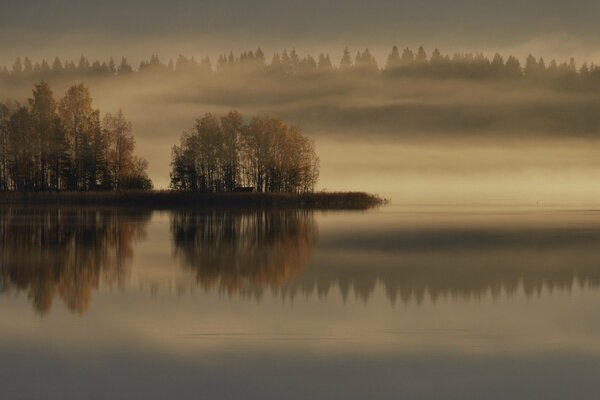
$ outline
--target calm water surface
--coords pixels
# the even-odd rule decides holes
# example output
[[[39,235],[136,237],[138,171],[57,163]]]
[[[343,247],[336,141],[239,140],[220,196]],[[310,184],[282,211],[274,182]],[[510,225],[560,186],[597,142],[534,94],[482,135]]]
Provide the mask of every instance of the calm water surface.
[[[600,394],[600,212],[540,209],[444,208],[413,209],[392,206],[368,212],[244,211],[237,210],[152,212],[147,210],[0,208],[0,399],[163,399],[184,398],[229,399],[386,399],[391,398],[594,399]]]

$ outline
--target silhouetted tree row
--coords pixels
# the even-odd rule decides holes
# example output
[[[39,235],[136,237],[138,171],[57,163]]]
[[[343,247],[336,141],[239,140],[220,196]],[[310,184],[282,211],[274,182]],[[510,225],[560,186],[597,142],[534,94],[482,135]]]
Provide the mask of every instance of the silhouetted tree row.
[[[43,81],[35,86],[32,96],[26,105],[15,103],[0,104],[0,191],[88,190],[149,189],[152,185],[146,173],[147,162],[133,155],[135,144],[131,125],[121,111],[101,117],[99,110],[93,108],[89,90],[81,84],[70,87],[63,98],[56,100],[49,85]]]
[[[267,117],[256,117],[246,124],[239,112],[231,112],[221,119],[210,113],[197,120],[194,128],[189,132],[183,134],[180,146],[173,146],[172,159],[171,188],[179,191],[200,192],[231,192],[243,187],[260,192],[312,192],[319,176],[319,160],[316,155],[314,143],[300,133],[298,129],[289,126],[279,119]]]
[[[311,55],[300,56],[295,49],[274,53],[269,63],[265,54],[260,48],[255,51],[245,51],[238,55],[232,53],[220,55],[214,65],[208,56],[199,60],[181,55],[174,61],[163,62],[157,55],[152,55],[149,60],[142,61],[137,68],[133,66],[124,58],[117,62],[112,58],[107,61],[89,61],[83,56],[76,62],[71,61],[63,62],[57,57],[51,64],[45,60],[34,63],[28,58],[17,58],[11,68],[4,67],[0,68],[0,80],[12,81],[16,80],[47,79],[66,77],[71,78],[120,76],[150,72],[169,74],[192,73],[202,75],[209,75],[214,73],[247,72],[259,72],[277,75],[292,75],[310,73],[340,73],[352,71],[390,76],[413,76],[471,78],[505,78],[536,77],[556,78],[563,76],[600,77],[600,67],[584,63],[578,68],[573,58],[565,62],[549,61],[531,55],[522,61],[513,56],[504,57],[496,53],[491,59],[480,53],[456,53],[452,55],[444,55],[436,48],[429,55],[422,46],[415,51],[408,48],[401,50],[395,45],[384,62],[380,67],[368,48],[353,54],[346,47],[339,62],[334,62],[329,54],[319,54],[318,58]]]

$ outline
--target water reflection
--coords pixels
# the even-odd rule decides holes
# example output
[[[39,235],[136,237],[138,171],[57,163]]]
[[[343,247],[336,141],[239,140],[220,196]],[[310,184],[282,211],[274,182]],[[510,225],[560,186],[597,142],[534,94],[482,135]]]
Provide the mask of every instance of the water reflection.
[[[1,292],[26,291],[38,313],[45,314],[50,310],[55,296],[60,297],[71,312],[84,313],[89,307],[93,290],[98,288],[101,280],[108,285],[125,286],[133,256],[132,243],[145,237],[145,228],[150,219],[151,211],[128,211],[81,209],[0,208],[0,288]]]
[[[216,289],[230,293],[252,293],[259,294],[262,289],[278,289],[298,275],[309,264],[317,238],[317,228],[312,212],[299,210],[241,211],[223,210],[211,211],[178,211],[173,213],[171,227],[173,237],[175,256],[180,259],[184,267],[193,270],[198,283],[206,290]]]
[[[600,281],[600,226],[596,223],[574,221],[568,216],[548,215],[546,221],[551,221],[550,226],[536,226],[539,222],[532,218],[521,218],[520,223],[496,226],[493,222],[480,227],[470,227],[464,222],[456,226],[403,227],[397,224],[392,228],[368,231],[352,230],[322,237],[320,248],[323,255],[320,260],[321,268],[311,270],[286,291],[292,296],[298,293],[328,295],[331,290],[338,288],[345,300],[352,294],[359,299],[367,302],[380,284],[391,303],[422,303],[426,298],[434,302],[447,298],[476,299],[486,296],[511,296],[521,290],[527,297],[539,296],[544,292],[571,291],[577,288],[599,288]]]
[[[426,298],[435,302],[450,298],[472,300],[484,297],[512,296],[521,290],[529,297],[548,291],[569,291],[587,287],[596,290],[600,284],[600,220],[592,216],[576,218],[570,215],[520,216],[476,223],[461,217],[451,223],[441,218],[424,223],[418,215],[411,221],[386,217],[386,222],[370,220],[368,214],[359,215],[353,224],[345,222],[350,214],[323,214],[297,210],[176,210],[163,214],[145,210],[58,208],[0,208],[0,291],[6,293],[25,292],[38,313],[47,314],[56,296],[74,313],[83,313],[88,309],[93,294],[102,284],[124,288],[151,278],[158,285],[171,286],[174,273],[187,286],[234,295],[261,297],[266,291],[283,299],[294,298],[299,295],[325,297],[333,293],[367,302],[378,290],[383,291],[391,303],[422,303]],[[136,279],[130,278],[135,263]],[[145,239],[149,230],[152,237]]]
[[[89,398],[91,392],[101,398],[165,398],[184,387],[210,398],[239,398],[258,386],[266,388],[260,398],[318,397],[326,387],[325,398],[366,398],[375,382],[383,398],[464,398],[478,381],[475,397],[487,398],[493,387],[497,398],[569,398],[585,398],[596,389],[600,354],[600,322],[598,318],[600,283],[600,213],[508,213],[500,216],[451,213],[426,214],[379,211],[360,213],[306,213],[295,211],[236,211],[232,210],[152,212],[137,210],[41,209],[0,209],[0,288],[10,296],[0,296],[0,376],[4,377],[3,398]],[[53,298],[57,298],[52,314],[40,319],[30,308],[47,313]],[[87,312],[84,318],[73,318],[68,312]],[[104,283],[125,289],[114,294]],[[172,385],[164,386],[165,377],[174,377]],[[31,380],[31,370],[45,370]],[[76,388],[67,394],[57,388]]]

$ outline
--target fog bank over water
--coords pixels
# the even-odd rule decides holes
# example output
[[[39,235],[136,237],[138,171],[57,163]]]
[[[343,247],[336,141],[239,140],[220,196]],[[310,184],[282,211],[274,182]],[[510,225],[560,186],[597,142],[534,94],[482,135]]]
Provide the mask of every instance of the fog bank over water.
[[[537,146],[532,144],[519,145],[487,146],[454,145],[450,143],[424,144],[383,143],[379,144],[358,141],[349,143],[325,141],[320,146],[322,158],[322,186],[328,189],[345,190],[365,190],[378,193],[392,200],[393,204],[406,205],[428,204],[433,205],[523,205],[592,207],[600,202],[600,187],[596,183],[600,181],[600,161],[597,156],[600,149],[600,142],[588,142],[566,143],[556,142]]]
[[[600,194],[593,182],[599,182],[600,158],[596,156],[600,150],[600,102],[596,78],[542,79],[531,78],[507,79],[438,79],[422,77],[400,77],[336,70],[332,72],[290,76],[258,74],[243,69],[209,73],[161,73],[150,71],[126,76],[49,79],[56,96],[61,97],[68,86],[80,81],[90,86],[95,106],[107,112],[123,109],[125,116],[133,122],[138,154],[149,160],[149,174],[158,189],[168,187],[172,145],[178,144],[182,132],[191,128],[195,120],[209,111],[221,115],[235,108],[246,116],[270,114],[300,127],[304,133],[315,140],[322,167],[319,189],[338,190],[364,190],[381,194],[403,204],[440,203],[579,205],[597,204]],[[1,89],[2,97],[23,102],[31,95],[31,81],[7,81]]]

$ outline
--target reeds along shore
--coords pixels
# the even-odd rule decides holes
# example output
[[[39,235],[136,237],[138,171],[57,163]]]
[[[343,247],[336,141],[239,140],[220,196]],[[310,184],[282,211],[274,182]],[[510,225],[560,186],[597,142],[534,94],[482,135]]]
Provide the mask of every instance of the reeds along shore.
[[[162,208],[179,207],[245,207],[264,208],[287,207],[292,208],[344,210],[363,210],[385,204],[386,200],[374,195],[362,192],[326,192],[297,194],[289,193],[216,193],[212,194],[198,193],[185,193],[170,191],[108,191],[106,192],[6,192],[0,193],[0,205],[62,205],[66,206],[79,205]]]

